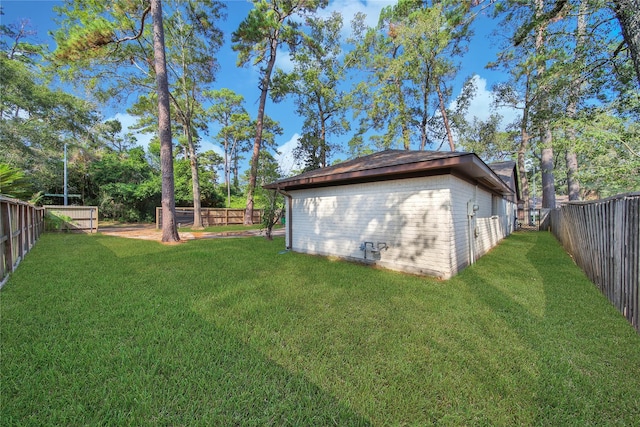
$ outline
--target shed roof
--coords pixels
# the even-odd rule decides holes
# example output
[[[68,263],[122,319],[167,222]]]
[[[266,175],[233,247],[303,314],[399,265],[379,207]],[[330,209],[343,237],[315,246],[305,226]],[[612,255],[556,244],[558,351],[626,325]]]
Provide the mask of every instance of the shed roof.
[[[324,168],[314,170],[292,177],[279,180],[264,186],[264,188],[284,191],[368,182],[436,175],[451,173],[477,182],[502,195],[511,195],[515,191],[474,153],[462,152],[387,150]]]

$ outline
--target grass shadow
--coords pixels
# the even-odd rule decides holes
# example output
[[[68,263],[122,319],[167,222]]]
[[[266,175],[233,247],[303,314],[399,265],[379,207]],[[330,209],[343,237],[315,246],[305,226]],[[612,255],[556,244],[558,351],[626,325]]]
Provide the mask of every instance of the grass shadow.
[[[165,275],[162,271],[175,271],[177,266],[201,253],[196,245],[165,248],[155,242],[125,241],[132,254],[116,257],[118,239],[106,237],[43,236],[34,255],[27,259],[2,292],[2,376],[0,417],[5,425],[305,425],[371,425],[366,418],[357,414],[345,403],[327,393],[301,374],[291,372],[250,347],[233,333],[205,320],[193,311],[189,301],[212,284],[208,281],[196,283],[189,275],[174,273]],[[102,275],[98,267],[111,269],[109,275]],[[69,256],[74,257],[74,263],[63,262]]]
[[[637,360],[640,354],[640,340],[631,327],[615,310],[573,262],[550,233],[515,234],[494,250],[493,256],[480,259],[474,267],[460,275],[459,280],[465,282],[472,294],[493,314],[494,320],[481,329],[495,330],[498,323],[513,339],[513,343],[527,349],[530,360],[522,360],[516,365],[529,367],[532,388],[522,387],[521,391],[530,390],[530,397],[537,407],[530,423],[542,425],[591,425],[603,423],[613,425],[631,425],[640,418],[640,402],[636,399],[622,411],[611,402],[629,401],[624,397],[640,386],[640,368],[629,360]],[[502,266],[498,263],[508,261],[509,265]]]
[[[369,425],[430,425],[633,424],[640,416],[640,337],[584,277],[549,234],[514,235],[450,281],[439,281],[296,253],[281,254],[283,238],[270,242],[261,238],[192,241],[176,246],[104,236],[45,235],[1,291],[2,341],[2,419],[15,424],[36,424]]]

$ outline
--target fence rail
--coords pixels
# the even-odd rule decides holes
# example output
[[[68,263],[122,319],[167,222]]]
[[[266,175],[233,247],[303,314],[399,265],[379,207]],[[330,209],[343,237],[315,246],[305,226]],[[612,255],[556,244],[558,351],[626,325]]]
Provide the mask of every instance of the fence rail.
[[[244,224],[245,213],[245,209],[208,208],[201,208],[203,226],[232,225]],[[176,207],[176,223],[180,226],[191,226],[194,221],[194,209],[191,207]],[[259,209],[253,209],[253,224],[259,224],[262,220],[263,210]],[[162,207],[156,207],[156,228],[161,228],[162,220]]]
[[[45,207],[46,213],[57,218],[55,221],[48,221],[47,228],[48,231],[74,231],[92,233],[98,232],[98,207],[92,206],[71,206],[47,205]]]
[[[44,208],[34,206],[24,202],[0,196],[0,288],[5,284],[9,276],[17,267],[26,254],[31,250],[40,236],[44,229],[44,218],[45,212]]]
[[[640,333],[640,192],[620,195],[592,202],[572,202],[551,212],[550,222],[551,230],[577,263],[601,291]]]

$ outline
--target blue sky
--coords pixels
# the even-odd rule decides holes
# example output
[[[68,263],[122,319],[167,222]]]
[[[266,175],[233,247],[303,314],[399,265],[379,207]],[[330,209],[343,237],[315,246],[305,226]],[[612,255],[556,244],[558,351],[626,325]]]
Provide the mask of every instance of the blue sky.
[[[476,74],[478,88],[477,95],[471,105],[469,115],[485,119],[490,114],[491,94],[490,89],[491,85],[500,81],[504,77],[498,72],[486,70],[484,65],[495,58],[496,47],[489,35],[496,24],[487,17],[480,16],[474,23],[475,35],[472,40],[468,52],[462,60],[462,66],[457,78],[453,83],[454,94],[458,94],[465,78]],[[257,111],[257,102],[259,95],[257,70],[250,68],[240,68],[236,66],[237,54],[232,51],[230,42],[231,34],[252,8],[252,3],[244,0],[227,1],[227,21],[218,24],[225,34],[225,44],[217,55],[222,68],[217,76],[216,89],[229,88],[245,97],[245,107],[251,116],[255,118]],[[0,17],[5,25],[25,18],[30,20],[33,28],[38,31],[37,41],[56,47],[47,33],[55,29],[53,7],[62,3],[54,0],[0,0],[5,15]],[[276,104],[267,104],[266,113],[279,122],[285,132],[275,140],[281,154],[278,158],[282,168],[285,172],[295,166],[291,153],[301,132],[302,120],[295,115],[293,104],[290,100]],[[328,15],[331,11],[338,10],[343,14],[346,29],[356,12],[364,12],[370,25],[376,25],[380,9],[396,2],[395,0],[332,0],[324,13]],[[105,118],[118,118],[125,125],[133,123],[134,119],[126,113],[126,107],[116,108],[108,105],[102,112]],[[286,52],[279,52],[278,67],[285,69],[290,66]],[[211,141],[211,137],[205,137],[202,143],[202,150],[214,149],[220,152],[219,148]],[[501,110],[507,124],[514,119],[516,112],[511,110]],[[143,146],[148,141],[149,136],[139,135],[138,140]],[[347,158],[347,153],[336,153],[332,159]],[[342,138],[345,144],[351,135]],[[214,135],[217,130],[211,129]]]

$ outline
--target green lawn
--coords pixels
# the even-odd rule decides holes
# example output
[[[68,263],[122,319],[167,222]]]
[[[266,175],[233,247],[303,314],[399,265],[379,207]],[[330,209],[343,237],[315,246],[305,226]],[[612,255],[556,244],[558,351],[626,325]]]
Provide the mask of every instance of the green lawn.
[[[155,242],[95,235],[45,234],[0,292],[0,425],[342,425],[638,425],[640,421],[640,336],[586,278],[549,233],[514,234],[476,264],[449,281],[439,281],[283,251],[283,239],[267,240],[263,238],[198,240],[168,247]]]

